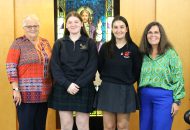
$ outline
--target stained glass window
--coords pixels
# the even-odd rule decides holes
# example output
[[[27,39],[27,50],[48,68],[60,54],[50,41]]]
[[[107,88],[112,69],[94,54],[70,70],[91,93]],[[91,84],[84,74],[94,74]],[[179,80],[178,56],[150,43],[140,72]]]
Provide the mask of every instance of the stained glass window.
[[[98,37],[93,39],[103,42],[110,40],[111,32],[111,23],[113,19],[114,14],[113,3],[114,3],[113,0],[58,0],[57,3],[57,38],[59,38],[63,37],[64,31],[65,18],[67,13],[73,10],[77,11],[79,13],[84,10],[87,10],[90,14],[89,19],[92,21],[89,21],[91,25],[95,27],[97,31],[97,33],[102,34]],[[97,29],[98,27],[99,29],[99,30]]]

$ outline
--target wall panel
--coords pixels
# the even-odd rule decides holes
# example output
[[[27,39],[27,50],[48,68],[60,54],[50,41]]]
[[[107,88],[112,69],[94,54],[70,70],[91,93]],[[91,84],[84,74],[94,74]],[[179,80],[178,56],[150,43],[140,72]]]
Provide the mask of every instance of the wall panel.
[[[9,48],[14,38],[14,4],[13,0],[9,0],[5,1],[4,0],[0,0],[0,62],[0,89],[1,87],[0,96],[0,129],[3,130],[17,130],[15,129],[17,128],[12,126],[16,126],[16,119],[15,108],[12,101],[12,90],[8,82],[5,69],[5,64],[7,51]]]
[[[190,109],[190,100],[189,102],[190,94],[190,67],[190,23],[189,25],[190,19],[190,1],[188,0],[157,0],[156,9],[157,7],[156,14],[156,18],[165,28],[167,33],[170,40],[174,46],[174,47],[178,53],[182,61],[185,81],[186,96],[182,101],[182,105],[180,108],[180,110],[174,120],[173,130],[186,130],[190,128],[190,126],[184,123],[183,116],[186,110]]]
[[[134,40],[136,44],[139,44],[140,42],[141,37],[145,27],[148,23],[154,20],[155,20],[155,0],[121,0],[120,3],[120,14],[125,17],[128,21],[131,35],[132,39]]]

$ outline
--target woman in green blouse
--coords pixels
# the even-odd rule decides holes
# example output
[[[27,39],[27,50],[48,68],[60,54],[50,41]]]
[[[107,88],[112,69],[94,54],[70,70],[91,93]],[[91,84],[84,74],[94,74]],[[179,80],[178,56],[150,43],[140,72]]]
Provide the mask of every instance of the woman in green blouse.
[[[152,22],[148,24],[144,31],[141,42],[140,47],[141,52],[144,54],[139,86],[140,94],[141,107],[140,114],[140,130],[171,130],[172,122],[173,122],[173,118],[177,113],[179,109],[180,101],[185,95],[184,84],[183,74],[182,69],[182,65],[178,55],[168,40],[165,32],[163,27],[160,23],[156,22]]]

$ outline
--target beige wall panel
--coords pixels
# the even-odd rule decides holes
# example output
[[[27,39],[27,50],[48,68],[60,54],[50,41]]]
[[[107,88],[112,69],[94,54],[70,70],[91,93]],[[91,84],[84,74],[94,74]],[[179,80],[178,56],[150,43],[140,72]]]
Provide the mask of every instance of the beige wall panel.
[[[178,114],[174,120],[173,129],[171,130],[186,130],[190,128],[190,126],[184,123],[183,116],[186,110],[190,109],[190,100],[189,102],[190,94],[190,45],[190,23],[189,25],[190,19],[190,1],[188,0],[157,0],[157,15],[157,19],[165,28],[169,38],[172,43],[173,44],[181,59],[183,64],[185,82],[186,96],[182,101],[182,105]]]
[[[12,91],[7,79],[5,68],[6,55],[9,48],[14,38],[14,17],[13,13],[14,11],[13,9],[14,5],[13,0],[9,0],[5,1],[4,0],[0,0],[0,43],[0,77],[1,75],[0,82],[0,86],[1,90],[0,95],[0,129],[3,130],[16,130],[16,119],[15,108],[12,101]]]
[[[139,45],[141,37],[145,27],[147,24],[155,19],[155,0],[120,0],[120,15],[124,16],[128,21],[130,29],[131,36],[135,43]]]
[[[150,22],[154,20],[155,20],[155,0],[141,0],[143,1],[137,0],[120,0],[120,15],[124,16],[128,21],[129,26],[131,35],[132,38],[137,45],[139,45],[141,38],[143,32],[146,25]],[[133,130],[139,130],[139,113],[137,110],[137,112],[132,114],[131,116],[130,123],[130,129]]]
[[[15,3],[15,37],[19,37],[19,36],[23,35],[22,22],[23,18],[31,14],[35,14],[39,17],[40,21],[40,36],[44,37],[45,38],[50,42],[51,46],[53,46],[54,40],[54,5],[53,0],[16,0]],[[55,112],[53,110],[49,110],[48,112],[47,125],[47,130],[55,130],[56,128]]]

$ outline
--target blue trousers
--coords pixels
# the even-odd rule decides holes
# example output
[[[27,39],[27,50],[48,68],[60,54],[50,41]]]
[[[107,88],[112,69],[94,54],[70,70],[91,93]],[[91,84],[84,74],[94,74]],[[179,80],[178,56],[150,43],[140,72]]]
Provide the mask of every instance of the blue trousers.
[[[17,106],[17,111],[19,126],[19,130],[45,130],[46,122],[47,112],[48,106],[47,108],[47,103],[21,103],[21,105],[19,106]]]
[[[140,100],[141,104],[140,117],[140,130],[171,130],[173,119],[172,114],[171,116],[171,111],[173,100],[173,92],[169,90],[162,89],[160,88],[147,87],[145,88],[140,89]]]

